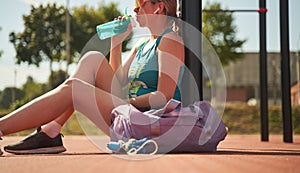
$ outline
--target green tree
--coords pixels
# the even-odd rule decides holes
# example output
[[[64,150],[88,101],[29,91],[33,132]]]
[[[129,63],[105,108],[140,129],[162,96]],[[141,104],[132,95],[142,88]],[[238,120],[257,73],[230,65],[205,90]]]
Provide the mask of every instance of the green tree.
[[[17,88],[13,87],[8,87],[6,88],[2,91],[2,92],[0,96],[0,101],[1,107],[5,109],[9,109],[12,103],[13,103],[18,100],[22,100],[24,97],[24,92],[21,90]]]
[[[49,87],[46,87],[46,84],[39,83],[35,81],[34,80],[31,76],[28,76],[26,81],[24,85],[23,83],[22,90],[20,91],[22,91],[24,95],[23,95],[22,99],[20,99],[16,100],[13,104],[10,105],[11,110],[15,110],[22,106],[28,102],[41,95],[49,91]]]
[[[220,58],[223,65],[227,65],[230,61],[234,61],[237,59],[242,58],[243,54],[242,53],[242,46],[247,40],[240,40],[236,38],[236,34],[237,30],[236,26],[234,24],[234,19],[232,13],[214,12],[206,12],[202,14],[203,29],[202,27],[203,34],[211,43]],[[212,3],[208,2],[203,9],[210,10],[221,10],[221,3]]]
[[[108,22],[112,20],[116,17],[122,15],[120,11],[117,8],[117,4],[113,3],[111,3],[107,5],[101,4],[100,3],[99,8],[95,9],[94,7],[89,7],[85,5],[80,7],[77,7],[73,9],[72,21],[73,28],[77,28],[73,30],[72,29],[71,34],[73,39],[71,41],[71,47],[75,48],[78,52],[80,52],[88,41],[96,34],[96,29],[95,29],[97,25],[102,24]],[[122,45],[122,50],[124,51],[128,50],[126,48],[128,43],[130,39],[127,39]]]
[[[57,70],[59,71],[54,71],[50,76],[48,80],[48,84],[50,88],[51,89],[55,88],[61,84],[61,83],[65,81],[66,73],[66,72],[62,70]]]
[[[23,84],[22,89],[25,95],[24,98],[24,102],[27,102],[39,96],[44,93],[43,86],[43,84],[35,82],[33,78],[30,75],[29,77],[28,75],[27,80],[25,84]]]
[[[45,60],[49,61],[50,69],[51,73],[53,71],[52,65],[54,61],[59,61],[63,60],[64,56],[65,48],[64,36],[65,30],[65,8],[62,6],[56,6],[56,4],[44,6],[41,5],[38,7],[31,6],[31,13],[26,16],[24,14],[23,19],[25,28],[23,32],[19,33],[10,32],[10,42],[12,42],[15,48],[16,52],[17,64],[24,62],[38,66],[41,62]]]
[[[17,54],[16,57],[16,63],[19,64],[23,62],[38,66],[41,62],[46,60],[50,62],[50,70],[52,75],[53,70],[52,66],[53,62],[61,62],[66,60],[66,53],[65,49],[66,45],[66,12],[65,7],[54,4],[48,4],[47,6],[31,7],[31,13],[23,18],[25,28],[23,32],[18,33],[10,32],[10,41],[14,46]],[[122,14],[117,10],[117,6],[115,3],[111,3],[107,6],[103,4],[97,9],[85,6],[75,8],[70,12],[71,20],[71,33],[70,37],[71,55],[70,63],[74,62],[74,57],[77,57],[88,40],[92,38],[96,33],[96,25],[112,20],[115,17]],[[125,43],[123,47],[127,47]]]

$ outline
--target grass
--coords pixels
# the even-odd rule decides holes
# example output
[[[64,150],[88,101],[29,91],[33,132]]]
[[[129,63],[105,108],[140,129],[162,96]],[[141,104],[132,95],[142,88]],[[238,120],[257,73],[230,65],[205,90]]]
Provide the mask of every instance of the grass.
[[[228,128],[230,134],[256,134],[260,133],[260,110],[259,106],[249,106],[245,104],[227,104],[222,118],[225,124]],[[282,134],[283,125],[282,116],[281,106],[269,106],[268,112],[269,128],[269,134]],[[300,106],[292,107],[292,122],[293,130],[295,134],[300,134]]]

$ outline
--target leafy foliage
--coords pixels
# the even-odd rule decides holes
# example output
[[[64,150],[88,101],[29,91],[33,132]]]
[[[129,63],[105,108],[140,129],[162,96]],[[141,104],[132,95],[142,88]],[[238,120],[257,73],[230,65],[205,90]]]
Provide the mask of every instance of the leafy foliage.
[[[85,5],[83,6],[74,8],[73,13],[72,20],[72,24],[76,26],[77,27],[76,29],[72,31],[73,39],[71,42],[72,47],[75,47],[76,50],[80,51],[83,47],[86,42],[96,34],[96,29],[95,31],[96,26],[100,24],[105,23],[112,20],[116,17],[121,15],[121,14],[117,9],[117,8],[116,4],[112,3],[107,6],[103,5],[102,5],[97,9]]]
[[[30,75],[27,79],[26,83],[22,86],[22,89],[25,94],[24,99],[22,99],[26,102],[27,102],[39,96],[45,92],[46,92],[44,85],[40,83],[35,82],[33,78]]]
[[[21,89],[16,88],[12,87],[5,88],[1,93],[0,91],[0,108],[5,109],[9,109],[14,110],[18,108],[37,97],[41,95],[50,90],[50,87],[48,87],[44,84],[39,83],[35,82],[33,78],[30,75],[27,79],[26,83],[23,85]]]
[[[58,6],[54,3],[45,6],[41,5],[37,7],[31,6],[31,11],[29,15],[24,15],[23,18],[25,30],[19,33],[11,32],[9,36],[10,42],[13,44],[16,51],[16,64],[26,63],[32,65],[39,66],[41,62],[48,61],[50,64],[50,74],[48,84],[41,84],[34,81],[32,77],[28,77],[28,78],[22,89],[23,95],[12,105],[13,109],[17,108],[38,96],[56,87],[64,81],[67,75],[63,70],[54,71],[52,67],[53,62],[62,62],[66,60],[66,14],[67,10],[62,6]],[[85,6],[77,7],[70,11],[70,24],[71,33],[70,37],[71,53],[71,57],[70,64],[78,60],[77,57],[85,45],[96,33],[96,26],[114,19],[116,17],[121,15],[115,3],[111,3],[108,5],[101,4],[97,9]],[[3,108],[8,109],[12,101],[10,89],[5,89],[2,93],[0,99],[0,104],[4,104]],[[124,51],[128,41],[122,45]]]
[[[16,56],[18,64],[25,62],[38,66],[44,60],[50,61],[50,66],[52,71],[52,62],[56,61],[60,61],[64,58],[65,44],[64,40],[65,26],[65,10],[63,6],[58,7],[54,4],[48,4],[45,8],[41,5],[37,8],[33,6],[31,8],[31,13],[27,16],[23,16],[24,26],[25,24],[25,30],[22,32],[17,34],[13,32],[10,35],[10,40],[14,45],[17,54]]]
[[[49,61],[51,73],[53,72],[52,66],[53,62],[60,62],[66,60],[66,9],[62,6],[58,6],[55,4],[48,4],[47,6],[31,7],[31,13],[23,18],[25,28],[23,32],[18,33],[10,32],[10,41],[14,46],[17,54],[16,57],[17,61],[15,62],[18,64],[25,62],[31,65],[39,66],[40,63],[44,61]],[[70,52],[71,56],[70,63],[74,62],[74,57],[78,58],[79,54],[86,43],[90,39],[96,34],[96,26],[111,20],[121,14],[117,9],[115,2],[108,5],[102,5],[97,9],[85,6],[78,7],[71,10],[70,19],[71,23],[70,28],[71,29],[70,42],[71,49]]]
[[[203,26],[203,33],[208,39],[211,43],[220,58],[223,65],[227,65],[230,61],[234,61],[237,59],[242,58],[241,47],[247,40],[240,40],[236,39],[236,33],[237,29],[235,25],[233,24],[234,20],[232,13],[212,12],[207,12],[203,14],[202,18]],[[208,2],[204,8],[208,10],[221,10],[221,3],[214,3],[210,4],[208,0]]]
[[[24,98],[24,92],[21,90],[17,88],[13,87],[7,87],[9,88],[5,88],[1,93],[0,98],[0,104],[3,109],[9,109],[11,104],[17,100],[20,100]]]
[[[106,6],[104,5],[100,5],[98,9],[96,9],[92,7],[85,6],[85,5],[80,7],[74,8],[73,13],[72,21],[72,25],[75,25],[76,27],[77,28],[72,31],[73,40],[71,40],[71,47],[73,47],[79,52],[80,52],[87,42],[96,34],[96,29],[95,31],[96,26],[110,21],[117,17],[122,15],[120,11],[118,11],[117,6],[115,3],[110,3],[110,4]],[[126,47],[130,39],[128,39],[123,42],[122,47],[122,51],[127,51]],[[109,56],[106,57],[109,58]]]
[[[59,85],[65,81],[66,76],[66,72],[62,70],[58,70],[60,71],[54,71],[50,76],[48,82],[50,90],[51,89],[58,87]]]

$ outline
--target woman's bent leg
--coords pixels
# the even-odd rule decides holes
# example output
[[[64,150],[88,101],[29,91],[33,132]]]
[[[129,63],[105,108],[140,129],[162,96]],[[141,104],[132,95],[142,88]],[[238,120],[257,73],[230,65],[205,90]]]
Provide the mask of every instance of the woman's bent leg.
[[[118,106],[123,104],[127,104],[127,102],[120,98],[112,94],[87,83],[84,82],[74,78],[73,83],[73,105],[75,110],[81,113],[91,120],[91,121],[105,133],[109,136],[109,127],[111,124],[111,115],[112,109],[113,109]]]
[[[114,73],[107,61],[104,55],[98,52],[94,51],[89,51],[91,52],[88,52],[83,56],[79,62],[77,67],[73,74],[69,77],[71,78],[75,78],[88,83],[91,85],[96,86],[96,87],[113,94],[121,98],[124,97],[121,88],[121,86],[117,80],[114,76]],[[70,108],[64,113],[56,119],[54,120],[61,125],[63,125],[73,113]]]
[[[111,93],[112,89],[112,84],[111,84],[114,79],[114,72],[113,72],[104,55],[98,52],[94,51],[89,51],[91,52],[88,52],[84,55],[83,56],[79,62],[77,67],[73,74],[69,77],[79,79],[82,81],[86,82],[103,90]],[[74,112],[74,108],[70,108],[67,110],[61,115],[56,119],[54,121],[63,126],[65,123],[73,113]],[[118,93],[114,93],[114,95],[121,97],[121,87],[118,81],[115,81],[113,86]]]
[[[0,119],[0,131],[5,135],[23,130],[40,126],[53,120],[63,113],[66,109],[72,106],[78,111],[85,115],[88,118],[105,133],[109,135],[109,127],[111,123],[110,115],[113,108],[122,104],[126,104],[125,101],[105,91],[95,87],[85,82],[78,79],[70,79],[57,88],[46,94],[30,102],[19,109]]]
[[[37,127],[47,123],[53,120],[63,113],[67,109],[72,106],[72,91],[70,86],[66,82],[55,89],[37,98],[30,102],[13,112],[0,119],[0,130],[4,135],[24,130]]]
[[[74,78],[78,78],[82,80],[91,84],[94,84],[95,79],[95,71],[105,58],[104,56],[99,53],[93,52],[88,52],[83,56],[78,64],[76,69],[74,73],[69,77]],[[73,105],[72,105],[59,116],[54,120],[42,126],[40,131],[37,131],[47,134],[47,136],[53,139],[53,140],[57,140],[57,137],[60,137],[59,133],[60,134],[62,126],[63,126],[73,113],[74,111]],[[16,144],[16,146],[11,145],[10,148],[20,148],[19,145],[21,144],[20,142]],[[30,148],[31,146],[32,145],[27,146]],[[27,137],[26,139],[22,141],[26,141]],[[40,145],[43,146],[44,144]]]
[[[83,56],[83,57],[79,63],[75,72],[71,76],[71,78],[76,78],[84,82],[90,84],[93,89],[93,85],[103,90],[108,92],[108,96],[111,93],[113,87],[116,89],[117,93],[114,93],[119,96],[121,95],[121,88],[117,80],[114,81],[114,86],[112,87],[112,83],[114,76],[112,69],[103,55],[97,52],[90,52]],[[59,135],[61,130],[61,126],[67,121],[74,111],[72,103],[65,111],[54,120],[47,124],[42,126],[42,130],[41,131],[45,133],[55,141],[61,141],[61,136]],[[104,108],[100,110],[104,113],[105,117],[104,119],[99,111],[92,111],[86,112],[84,108],[78,108],[78,110],[84,112],[85,115],[90,115],[90,119],[106,133],[108,134],[108,127],[110,123],[110,113],[112,108],[107,107],[106,111]],[[36,125],[32,121],[27,125],[26,120],[23,127],[18,125],[16,126],[25,129],[42,125],[43,123],[49,120],[44,121],[38,121]],[[18,148],[20,144],[10,146],[16,154],[17,153],[20,152]],[[55,111],[49,114],[51,115],[44,118],[51,118],[56,116],[58,111]],[[4,126],[5,134],[12,133],[23,129],[14,129],[11,131],[6,131]],[[30,111],[30,114],[39,115],[45,116],[38,111],[37,110],[38,114],[34,113],[34,111]],[[58,151],[61,152],[66,151],[61,142],[60,143],[61,147],[65,150]],[[39,120],[33,116],[32,119],[35,120]],[[101,101],[99,102],[106,104],[105,101]],[[50,151],[48,148],[45,153],[47,153]],[[52,109],[56,110],[56,105]],[[41,109],[44,110],[49,109],[49,106],[45,109]],[[0,122],[0,131],[2,128]],[[55,151],[51,149],[51,153]],[[34,101],[33,102],[27,105],[31,105]],[[78,101],[74,102],[78,104]],[[54,148],[57,149],[57,146]]]

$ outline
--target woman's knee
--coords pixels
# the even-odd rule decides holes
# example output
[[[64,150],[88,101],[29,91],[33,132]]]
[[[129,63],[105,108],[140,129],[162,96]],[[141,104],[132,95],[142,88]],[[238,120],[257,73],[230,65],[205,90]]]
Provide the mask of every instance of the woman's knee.
[[[77,78],[69,78],[66,80],[65,81],[62,85],[62,88],[72,88],[73,85],[78,85],[78,84],[83,82],[83,81]]]
[[[86,53],[82,56],[82,57],[79,62],[79,64],[89,64],[91,65],[100,64],[101,62],[106,60],[105,56],[100,52],[96,51],[90,51]]]
[[[107,61],[103,54],[99,53],[101,52],[94,51],[90,51],[83,55],[78,64],[76,69],[72,75],[71,74],[71,78],[77,78],[89,83],[93,85],[95,84],[95,78],[96,74],[101,67],[101,64],[106,63],[107,63]]]
[[[61,92],[72,92],[72,84],[73,84],[75,80],[74,79],[76,78],[69,78],[67,79],[60,85],[55,89],[57,89]]]
[[[62,84],[61,89],[61,90],[71,92],[71,93],[78,92],[86,92],[84,91],[83,90],[92,85],[80,79],[76,78],[69,78]]]

